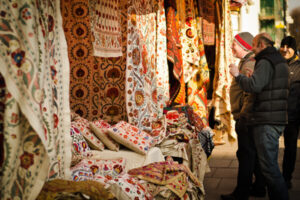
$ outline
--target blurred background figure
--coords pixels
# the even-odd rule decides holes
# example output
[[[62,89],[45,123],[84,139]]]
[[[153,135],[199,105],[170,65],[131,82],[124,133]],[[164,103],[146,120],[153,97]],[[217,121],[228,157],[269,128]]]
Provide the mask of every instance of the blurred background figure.
[[[289,66],[290,76],[290,87],[288,101],[288,124],[285,128],[284,133],[284,145],[285,145],[283,161],[282,169],[282,173],[285,180],[288,188],[290,189],[292,186],[291,178],[292,180],[292,174],[295,168],[296,155],[297,151],[297,140],[299,131],[300,113],[300,61],[297,52],[296,40],[292,36],[288,36],[283,38],[281,42],[280,51],[281,55],[285,58]]]

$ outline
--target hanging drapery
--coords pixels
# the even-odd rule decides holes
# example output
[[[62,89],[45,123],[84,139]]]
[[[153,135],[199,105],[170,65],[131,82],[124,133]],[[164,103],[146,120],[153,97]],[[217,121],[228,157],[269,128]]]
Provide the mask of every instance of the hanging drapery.
[[[180,39],[182,47],[183,69],[184,78],[184,82],[187,83],[198,71],[198,67],[200,59],[200,56],[198,48],[199,44],[198,43],[198,37],[196,25],[195,12],[194,7],[193,0],[176,0],[177,9],[179,14],[178,15],[179,21]]]
[[[156,121],[162,114],[163,105],[161,101],[158,102],[158,91],[157,78],[162,77],[157,75],[157,61],[165,60],[163,57],[157,57],[157,53],[161,52],[161,56],[163,56],[161,49],[156,49],[157,40],[161,40],[164,35],[161,35],[157,38],[158,31],[157,26],[157,8],[158,10],[157,2],[152,0],[140,1],[135,1],[133,0],[128,2],[128,24],[127,47],[126,81],[126,105],[129,124],[130,123],[137,126],[143,130],[151,131],[151,122]],[[162,28],[158,26],[160,30]]]
[[[91,121],[101,118],[111,123],[115,123],[126,118],[125,101],[125,80],[126,54],[127,10],[125,1],[121,1],[119,5],[121,9],[120,18],[121,16],[121,24],[123,53],[123,57],[107,58],[95,57],[93,54],[92,35],[90,27],[90,22],[89,7],[95,7],[94,4],[98,1],[92,1],[76,0],[72,1],[62,0],[61,5],[63,20],[63,26],[65,33],[68,46],[68,55],[70,62],[70,104],[72,111]]]
[[[172,0],[166,0],[166,14],[167,36],[167,56],[169,63],[169,68],[171,69],[170,74],[170,99],[169,104],[174,104],[172,103],[180,104],[184,105],[186,100],[185,85],[183,74],[183,70],[182,49],[179,32],[180,32],[179,25],[177,7],[177,2]]]
[[[200,0],[198,6],[202,20],[203,39],[204,45],[214,45],[215,43],[215,9],[214,0]]]
[[[69,168],[71,160],[70,116],[68,92],[69,84],[68,76],[69,72],[65,37],[63,32],[59,1],[39,1],[26,0],[9,2],[5,0],[1,0],[0,37],[0,71],[6,82],[6,93],[4,117],[4,160],[1,170],[1,199],[35,199],[43,185],[46,179],[62,178],[69,177]]]
[[[202,32],[201,25],[201,20],[199,14],[198,6],[196,1],[195,0],[194,8],[196,23],[196,32],[198,40],[198,46],[197,48],[199,52],[199,64],[197,67],[198,70],[196,74],[189,80],[188,85],[188,104],[192,106],[196,114],[201,117],[202,120],[205,125],[208,126],[208,122],[207,99],[207,94],[206,89],[209,82],[209,71],[206,59],[204,48]]]
[[[230,140],[235,139],[236,135],[234,128],[234,121],[230,111],[231,109],[229,94],[231,79],[232,78],[229,72],[229,66],[233,61],[233,57],[231,49],[232,39],[231,17],[230,15],[229,0],[223,1],[216,1],[216,7],[218,14],[219,27],[217,36],[217,48],[215,70],[216,71],[214,81],[214,91],[213,95],[212,104],[215,108],[215,120],[220,121],[223,127],[219,127],[223,132],[227,132]]]
[[[120,0],[103,0],[99,1],[93,0],[88,2],[94,5],[90,7],[90,16],[92,34],[94,37],[93,46],[93,50],[94,56],[105,57],[118,57],[122,56],[122,42],[121,27],[120,10],[121,12],[120,5]]]
[[[157,39],[156,44],[156,60],[157,58],[156,65],[157,87],[157,97],[158,117],[161,117],[163,114],[163,109],[161,108],[166,107],[166,106],[169,101],[170,96],[169,91],[170,87],[169,86],[169,74],[167,60],[167,48],[166,27],[166,20],[165,13],[164,0],[159,0],[158,2],[157,19],[157,28],[156,35]]]

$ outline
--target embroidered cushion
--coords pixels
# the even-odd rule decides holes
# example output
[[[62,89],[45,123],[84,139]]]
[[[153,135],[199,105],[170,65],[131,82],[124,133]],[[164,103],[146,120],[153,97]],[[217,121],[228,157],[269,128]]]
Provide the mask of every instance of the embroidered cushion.
[[[119,147],[120,147],[118,143],[116,142],[108,135],[107,128],[109,128],[111,127],[108,123],[103,120],[100,119],[100,120],[95,121],[91,123],[90,124],[90,128],[93,132],[102,142],[109,150],[115,151],[119,151]]]
[[[87,161],[94,176],[94,177],[98,177],[100,176],[104,177],[109,180],[113,179],[117,177],[122,174],[124,174],[125,170],[126,160],[123,158],[118,158],[116,159],[103,159],[89,160]]]
[[[104,145],[103,144],[91,131],[89,127],[89,121],[81,117],[79,118],[78,118],[74,121],[70,123],[80,130],[82,134],[88,143],[90,147],[91,148],[95,150],[102,150],[104,149]]]
[[[73,167],[70,168],[71,172],[71,176],[73,181],[77,181],[92,180],[93,178],[93,174],[90,168],[87,164],[87,162],[84,158],[83,160]]]
[[[72,139],[72,144],[73,148],[72,149],[72,153],[77,155],[78,154],[82,154],[80,153],[85,152],[90,151],[90,149],[86,141],[82,135],[79,129],[73,124],[71,124],[70,134]]]
[[[146,188],[141,184],[144,182],[139,180],[139,179],[129,175],[129,174],[126,173],[114,179],[108,181],[108,182],[111,186],[112,192],[118,200],[119,199],[123,199],[142,200],[149,200],[154,198],[152,196]]]
[[[77,181],[82,180],[88,180],[92,179],[103,180],[111,180],[119,176],[120,175],[124,174],[125,167],[126,161],[124,158],[118,158],[116,159],[84,159],[80,161],[77,165],[71,168],[72,176],[73,180]]]
[[[107,129],[108,131],[109,136],[121,144],[134,151],[141,154],[145,155],[148,151],[152,145],[153,141],[151,136],[145,132],[140,130],[136,127],[124,121],[120,121],[120,122],[112,126],[111,128]]]
[[[162,115],[164,116],[156,121],[152,122],[151,127],[152,127],[152,131],[149,134],[152,136],[153,140],[153,145],[161,143],[166,136],[167,126],[165,115]]]

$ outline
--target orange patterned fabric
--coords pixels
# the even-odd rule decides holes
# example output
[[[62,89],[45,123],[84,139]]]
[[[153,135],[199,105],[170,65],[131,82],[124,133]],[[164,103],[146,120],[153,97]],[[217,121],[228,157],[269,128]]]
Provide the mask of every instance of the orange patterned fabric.
[[[177,9],[176,5],[176,1],[172,0],[166,0],[166,14],[167,34],[167,48],[168,60],[172,62],[174,64],[173,73],[176,79],[180,80],[181,77],[183,72],[182,63],[181,42],[180,43],[179,28],[178,21],[176,18],[176,9]]]
[[[123,53],[123,57],[109,58],[102,58],[93,56],[92,34],[90,28],[90,15],[88,1],[80,0],[71,1],[63,0],[61,2],[61,6],[63,21],[63,26],[67,42],[70,65],[70,103],[71,109],[89,121],[93,121],[100,118],[110,123],[114,123],[126,119],[125,100],[125,95],[124,91],[125,87],[126,51],[126,41],[127,21],[126,4],[123,0],[120,5],[121,9],[121,24]]]

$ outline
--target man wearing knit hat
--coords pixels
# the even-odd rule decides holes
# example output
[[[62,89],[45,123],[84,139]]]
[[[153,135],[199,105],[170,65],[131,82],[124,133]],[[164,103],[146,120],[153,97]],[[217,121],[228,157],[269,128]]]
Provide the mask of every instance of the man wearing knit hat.
[[[254,52],[256,61],[254,71],[250,78],[240,73],[238,68],[235,66],[230,66],[230,73],[234,76],[236,81],[242,89],[243,91],[251,93],[253,96],[253,106],[247,122],[249,123],[250,131],[253,137],[254,144],[254,148],[256,151],[261,171],[266,181],[269,199],[280,200],[288,200],[289,196],[287,188],[279,167],[278,162],[279,139],[288,121],[287,114],[288,95],[289,85],[289,73],[288,66],[285,60],[273,45],[274,43],[270,35],[266,33],[261,33],[254,37],[252,45],[252,51]]]
[[[256,192],[260,188],[260,196],[265,196],[266,191],[264,185],[264,180],[259,168],[258,163],[259,162],[255,162],[256,158],[256,153],[253,147],[253,140],[251,134],[248,130],[247,123],[248,112],[252,109],[251,97],[249,93],[245,93],[240,87],[237,82],[233,79],[231,84],[230,93],[231,111],[236,122],[235,128],[237,135],[238,148],[236,153],[239,163],[237,181],[237,185],[233,193],[225,195],[221,195],[222,200],[232,200],[236,199],[240,200],[249,199],[250,191],[252,185],[253,171],[256,179],[254,186],[255,185]],[[253,36],[248,32],[241,32],[235,36],[231,47],[233,55],[240,60],[238,67],[240,73],[244,75],[250,77],[254,69],[255,61],[253,57],[254,54],[251,52]]]
[[[288,124],[285,128],[284,133],[284,143],[285,147],[284,152],[282,167],[282,173],[287,185],[289,189],[292,187],[291,178],[292,180],[292,174],[295,168],[296,155],[297,151],[297,142],[299,130],[300,118],[300,114],[299,116],[300,110],[300,61],[297,54],[296,41],[292,36],[288,36],[283,38],[281,42],[280,51],[281,55],[285,58],[289,66],[290,76],[290,85],[288,101]]]

